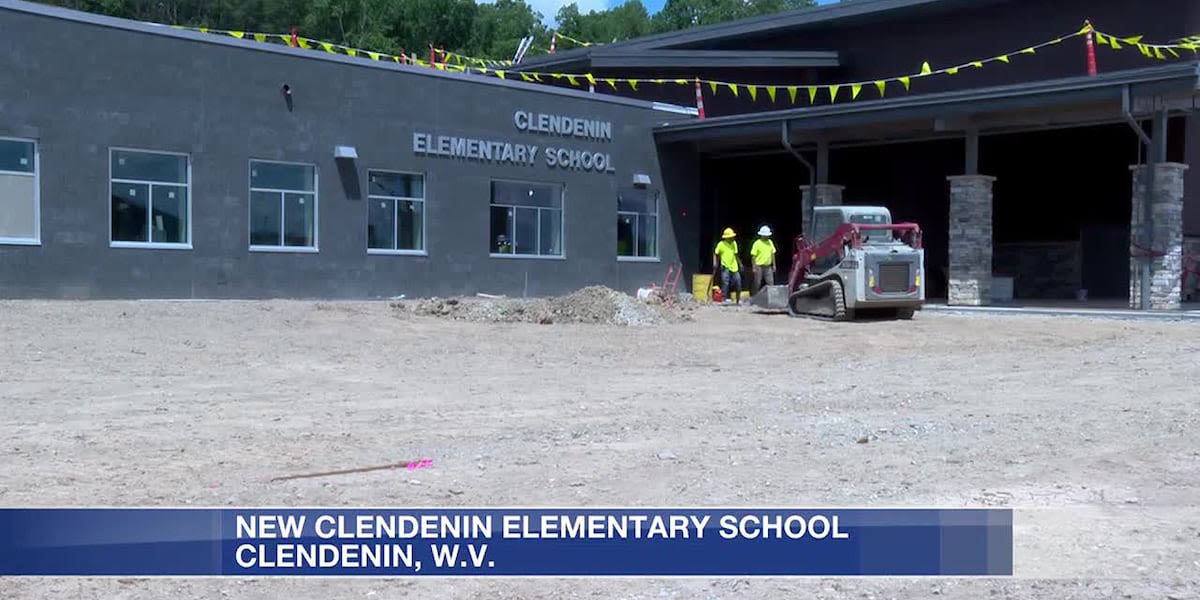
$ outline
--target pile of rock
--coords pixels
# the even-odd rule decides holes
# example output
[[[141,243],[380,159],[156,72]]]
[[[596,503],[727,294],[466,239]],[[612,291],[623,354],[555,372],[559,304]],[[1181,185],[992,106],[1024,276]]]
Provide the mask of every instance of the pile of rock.
[[[471,298],[426,299],[417,303],[411,308],[416,315],[440,317],[475,322],[504,323],[537,323],[541,324],[574,323],[609,324],[627,326],[643,326],[690,320],[689,306],[679,304],[664,304],[660,301],[647,302],[603,286],[591,286],[568,295],[541,299]]]

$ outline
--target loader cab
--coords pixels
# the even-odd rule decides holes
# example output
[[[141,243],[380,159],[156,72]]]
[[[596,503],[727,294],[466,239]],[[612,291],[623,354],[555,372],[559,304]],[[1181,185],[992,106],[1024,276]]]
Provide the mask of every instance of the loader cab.
[[[806,232],[806,236],[816,244],[830,237],[839,226],[845,223],[868,224],[892,224],[890,211],[884,207],[852,206],[820,206],[813,208],[813,219]],[[892,241],[892,235],[890,231],[864,232],[863,237],[864,242],[877,243],[884,243]]]

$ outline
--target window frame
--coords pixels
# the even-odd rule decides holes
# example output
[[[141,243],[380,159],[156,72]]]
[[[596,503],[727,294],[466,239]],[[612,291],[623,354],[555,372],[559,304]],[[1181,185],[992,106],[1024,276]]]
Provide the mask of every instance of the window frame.
[[[428,256],[428,238],[427,223],[428,217],[426,201],[429,195],[429,177],[427,172],[367,168],[366,172],[367,182],[367,192],[366,197],[368,203],[375,199],[392,201],[394,205],[393,213],[395,217],[394,226],[399,227],[398,210],[399,201],[407,201],[420,202],[422,210],[421,215],[422,248],[418,250],[412,249],[393,249],[371,248],[369,237],[366,241],[367,255],[400,256]],[[400,197],[377,195],[372,194],[370,190],[370,178],[372,173],[378,173],[394,175],[412,175],[421,177],[424,194],[423,198]],[[366,218],[368,227],[370,224],[370,210],[368,205]],[[394,241],[398,239],[395,231],[393,231]]]
[[[151,150],[141,148],[110,146],[108,156],[108,194],[107,203],[109,247],[123,249],[193,250],[193,225],[192,158],[190,154],[182,152]],[[149,202],[148,220],[153,218],[153,186],[184,187],[187,191],[187,241],[183,243],[153,242],[153,228],[147,228],[147,241],[113,241],[112,198],[114,185],[113,168],[113,160],[116,152],[123,152],[181,157],[185,158],[187,182],[181,185],[158,181],[120,179],[119,183],[123,183],[148,186],[151,190]]]
[[[250,158],[247,163],[247,216],[248,252],[314,254],[319,253],[320,234],[319,165],[312,163]],[[313,214],[313,244],[308,246],[260,245],[253,243],[253,196],[256,191],[279,194],[281,205],[286,202],[286,194],[311,194],[314,201]],[[311,168],[313,173],[313,191],[269,188],[256,188],[253,184],[253,165],[256,163],[296,166]],[[281,243],[286,225],[285,205],[281,206],[280,223]]]
[[[38,140],[27,138],[0,136],[0,141],[4,141],[24,143],[29,143],[33,145],[34,168],[32,173],[0,170],[0,174],[16,176],[32,176],[34,185],[34,224],[35,228],[34,237],[30,238],[20,238],[0,237],[0,245],[29,246],[42,246],[41,233],[41,211],[40,180],[41,166],[40,145]]]
[[[566,208],[567,186],[563,181],[543,181],[508,178],[490,178],[488,189],[489,194],[488,205],[489,234],[488,245],[490,258],[517,260],[567,260]],[[514,204],[496,204],[492,196],[494,183],[504,183],[537,186],[555,186],[559,189],[560,205],[558,209],[560,216],[559,228],[560,242],[560,253],[555,255],[545,254],[540,254],[541,220],[541,210],[556,210],[542,207]],[[518,209],[537,210],[538,236],[536,245],[539,249],[539,254],[519,254],[515,252],[516,243],[515,236],[515,213],[513,226],[514,230],[511,241],[514,248],[514,253],[494,253],[494,241],[490,236],[491,210],[497,206]]]
[[[661,251],[662,193],[656,189],[647,189],[646,192],[652,193],[655,201],[655,211],[650,213],[623,211],[619,207],[619,196],[617,202],[617,216],[618,220],[624,216],[634,216],[634,246],[636,252],[637,242],[637,236],[642,216],[653,216],[655,220],[655,254],[651,256],[621,255],[618,250],[617,257],[618,262],[647,263],[658,263],[662,262]],[[623,189],[617,189],[618,197]],[[619,231],[616,239],[619,243]],[[627,189],[638,189],[636,188],[623,188]]]

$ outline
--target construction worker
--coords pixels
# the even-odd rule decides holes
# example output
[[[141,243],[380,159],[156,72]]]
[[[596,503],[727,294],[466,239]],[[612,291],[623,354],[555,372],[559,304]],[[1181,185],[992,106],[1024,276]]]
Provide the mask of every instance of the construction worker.
[[[764,283],[768,286],[774,285],[774,276],[776,264],[776,248],[771,238],[772,232],[769,226],[763,225],[758,232],[758,238],[752,246],[750,254],[752,259],[754,279],[752,289],[752,295],[756,295],[761,290]]]
[[[727,228],[723,231],[721,240],[716,245],[713,256],[713,267],[714,273],[719,273],[721,290],[725,303],[729,303],[731,299],[739,305],[742,288],[742,281],[741,276],[742,266],[735,234],[733,228]],[[736,294],[731,297],[730,292],[731,283],[736,289]]]

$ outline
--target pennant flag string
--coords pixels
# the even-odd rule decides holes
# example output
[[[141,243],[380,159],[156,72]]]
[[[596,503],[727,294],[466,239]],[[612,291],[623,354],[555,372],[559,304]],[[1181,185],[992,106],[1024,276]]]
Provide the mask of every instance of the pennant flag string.
[[[1012,58],[1023,55],[1034,55],[1043,48],[1060,44],[1069,39],[1092,34],[1097,44],[1117,51],[1132,46],[1149,58],[1161,60],[1180,57],[1183,50],[1200,55],[1200,36],[1188,36],[1166,44],[1143,43],[1143,36],[1121,37],[1098,30],[1087,21],[1081,29],[1040,43],[985,59],[978,59],[936,69],[926,60],[911,74],[860,81],[814,85],[798,85],[731,82],[698,78],[662,79],[602,78],[589,73],[559,73],[524,71],[507,72],[514,66],[512,62],[473,57],[430,47],[430,60],[425,60],[416,55],[403,52],[399,55],[357,49],[325,41],[301,37],[294,33],[278,34],[175,26],[170,27],[266,43],[283,43],[289,46],[324,51],[330,53],[432,68],[443,71],[493,76],[504,79],[515,72],[521,81],[535,83],[566,80],[570,86],[598,88],[597,81],[617,92],[623,84],[636,91],[641,84],[682,85],[707,84],[712,94],[717,95],[723,88],[736,97],[759,101],[759,90],[767,90],[766,97],[773,103],[778,100],[777,89],[786,89],[791,103],[795,105],[800,88],[806,90],[810,104],[816,104],[817,98],[823,95],[833,102],[848,95],[851,101],[859,99],[864,89],[874,88],[880,98],[884,97],[890,84],[897,83],[910,92],[913,80],[942,75],[955,76],[968,69],[979,69],[990,63],[1011,64]],[[556,37],[586,46],[592,45],[555,32]],[[850,93],[838,95],[844,89]]]

